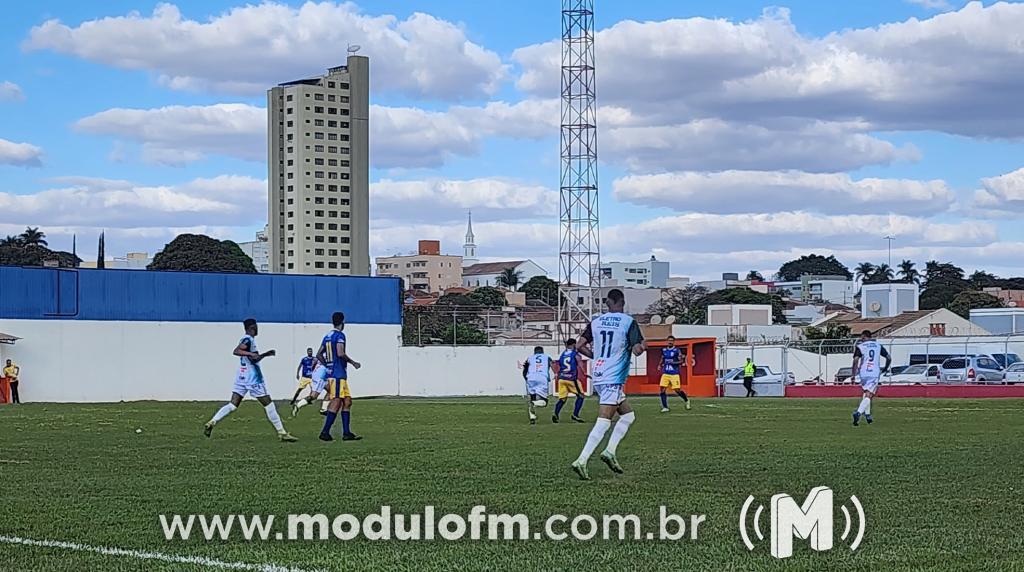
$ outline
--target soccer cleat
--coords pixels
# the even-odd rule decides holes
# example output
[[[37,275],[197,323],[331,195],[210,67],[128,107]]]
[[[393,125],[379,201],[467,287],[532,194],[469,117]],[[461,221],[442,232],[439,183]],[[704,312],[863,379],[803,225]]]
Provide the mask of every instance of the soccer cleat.
[[[552,415],[552,422],[555,423],[559,423],[559,417],[556,415]]]
[[[585,423],[585,420],[577,416],[574,415],[571,417],[572,421],[579,423]]]
[[[208,422],[204,425],[204,434],[206,437],[210,437],[212,433],[214,427],[214,423]]]
[[[285,432],[283,433],[279,433],[279,437],[282,442],[295,442],[299,440],[289,433]]]
[[[578,460],[572,463],[571,467],[576,474],[580,477],[580,480],[590,480],[590,479],[586,463],[582,463],[578,461]]]
[[[861,415],[859,411],[855,411],[853,414],[853,426],[859,426],[859,422],[860,418]]]
[[[601,452],[600,459],[614,472],[620,474],[624,473],[624,470],[618,462],[616,456],[608,451]]]
[[[535,417],[530,419],[530,424],[535,426],[537,421]]]
[[[325,416],[327,415],[327,411],[326,410],[322,410],[319,412],[321,416]]]
[[[865,420],[867,423],[868,424],[872,424],[873,422],[873,420],[870,414],[865,414]]]
[[[667,413],[671,410],[670,409],[666,407],[662,407],[661,409],[661,413]]]
[[[296,417],[299,410],[299,407],[295,404],[293,404],[292,407],[291,417],[294,418]]]
[[[691,404],[688,400],[687,402],[686,400],[685,405],[686,410],[690,410],[691,408]]]
[[[330,434],[321,432],[319,435],[319,439],[326,442],[333,441],[333,437]]]
[[[345,433],[342,437],[343,442],[344,441],[353,441],[362,440],[362,437],[353,433]]]

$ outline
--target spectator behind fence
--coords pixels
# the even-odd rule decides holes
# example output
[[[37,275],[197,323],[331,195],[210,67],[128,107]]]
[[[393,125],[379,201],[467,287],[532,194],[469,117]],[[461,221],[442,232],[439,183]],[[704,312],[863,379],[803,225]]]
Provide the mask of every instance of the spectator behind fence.
[[[18,389],[20,368],[9,359],[7,359],[5,367],[3,369],[3,377],[8,378],[12,403],[20,403],[20,398]]]

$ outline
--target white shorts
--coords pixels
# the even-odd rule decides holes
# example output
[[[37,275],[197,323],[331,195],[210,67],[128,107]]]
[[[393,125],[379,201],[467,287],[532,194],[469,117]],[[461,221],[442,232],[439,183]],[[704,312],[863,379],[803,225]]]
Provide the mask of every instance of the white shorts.
[[[537,396],[546,399],[549,392],[549,382],[545,381],[527,381],[527,390],[528,394]]]
[[[877,393],[877,390],[880,383],[880,378],[876,377],[872,378],[868,378],[861,376],[860,381],[863,390],[869,392],[873,393]]]
[[[250,395],[254,398],[261,398],[269,395],[265,385],[262,381],[252,381],[242,376],[238,376],[235,381],[232,392],[243,397]]]
[[[606,384],[602,385],[595,385],[594,390],[598,393],[600,405],[604,405],[617,406],[623,402],[626,398],[624,392],[623,385],[615,384]]]
[[[312,376],[312,391],[318,394],[322,394],[326,388],[328,371],[326,367],[319,366],[314,369]]]

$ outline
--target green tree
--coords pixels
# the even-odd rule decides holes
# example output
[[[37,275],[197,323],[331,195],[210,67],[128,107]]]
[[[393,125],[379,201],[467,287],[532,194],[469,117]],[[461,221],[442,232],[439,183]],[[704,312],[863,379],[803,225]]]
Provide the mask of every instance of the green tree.
[[[815,254],[810,254],[788,262],[781,266],[778,273],[778,280],[783,281],[797,281],[804,275],[843,276],[849,280],[853,277],[848,268],[841,263],[832,255],[826,257]]]
[[[677,323],[694,323],[689,321],[696,302],[708,294],[708,290],[703,287],[691,284],[683,288],[675,288],[665,291],[660,300],[651,304],[647,309],[646,313],[660,315],[664,317],[672,316],[676,318]]]
[[[48,246],[48,243],[45,239],[45,232],[40,231],[38,227],[26,227],[26,230],[18,237],[22,245],[29,245]]]
[[[0,239],[0,247],[17,247],[22,246],[20,237],[9,235],[5,236],[7,237]]]
[[[707,324],[707,309],[710,305],[733,304],[755,304],[768,305],[772,306],[773,323],[780,324],[786,324],[787,320],[784,314],[785,303],[780,296],[757,292],[748,288],[729,288],[709,293],[695,301],[685,322],[691,324]]]
[[[464,323],[460,323],[456,324],[449,324],[442,332],[440,338],[442,344],[453,345],[483,345],[487,343],[487,335],[474,324]]]
[[[965,290],[957,294],[949,303],[946,307],[950,310],[965,318],[969,318],[970,310],[981,308],[998,308],[1002,307],[1002,302],[997,298],[989,294],[982,292],[969,290]]]
[[[882,284],[892,282],[894,278],[894,273],[892,268],[887,264],[883,263],[874,268],[872,272],[868,276],[863,279],[863,284]]]
[[[866,280],[870,278],[874,273],[876,268],[875,265],[869,262],[862,262],[857,265],[855,269],[855,277],[860,280]]]
[[[521,282],[522,276],[522,272],[518,271],[514,268],[505,268],[498,276],[496,280],[497,284],[500,286],[510,290],[515,290]]]
[[[256,273],[256,269],[251,259],[234,242],[226,240],[220,241],[204,235],[190,234],[183,234],[178,236],[165,246],[163,250],[156,254],[152,263],[146,267],[150,270],[161,270],[207,272]]]
[[[983,288],[998,286],[999,278],[992,274],[981,270],[978,270],[972,273],[968,279],[972,287],[979,290]]]
[[[964,291],[971,289],[970,283],[964,279],[964,270],[950,263],[942,263],[934,261],[927,261],[920,300],[920,308],[926,310],[932,310],[946,307],[953,302],[957,295]]]
[[[519,291],[524,293],[527,300],[535,300],[540,301],[550,306],[555,307],[558,305],[559,289],[558,283],[554,280],[545,276],[534,276],[520,286]]]
[[[755,270],[750,270],[747,274],[745,280],[750,281],[764,281],[764,277],[759,271]]]
[[[492,287],[480,287],[467,294],[467,298],[475,305],[491,308],[501,307],[506,304],[506,298],[503,291]]]
[[[813,340],[819,340],[823,339],[832,340],[849,340],[851,337],[851,330],[848,325],[831,322],[825,324],[824,328],[812,326],[805,328],[804,333],[806,339]]]
[[[36,245],[16,245],[0,245],[0,265],[7,266],[44,266],[48,263],[53,263],[62,268],[76,268],[82,260],[72,253],[60,251],[53,251],[44,246]]]
[[[920,284],[921,280],[921,273],[916,268],[916,264],[909,260],[903,260],[898,266],[898,274],[902,282]]]

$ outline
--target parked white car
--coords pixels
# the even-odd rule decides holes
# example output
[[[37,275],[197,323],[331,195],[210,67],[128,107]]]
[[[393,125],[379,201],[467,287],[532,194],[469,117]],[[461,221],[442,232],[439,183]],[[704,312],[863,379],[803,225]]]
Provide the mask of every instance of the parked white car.
[[[780,373],[776,373],[766,366],[756,366],[755,370],[754,381],[760,383],[783,383],[787,385],[791,385],[795,384],[795,376],[790,372],[784,375]],[[716,381],[720,385],[727,383],[742,383],[743,379],[743,368],[732,368]]]
[[[1004,373],[1004,382],[1009,384],[1024,383],[1024,362],[1018,362],[1007,368]]]
[[[888,385],[908,385],[931,384],[938,383],[939,379],[939,366],[934,364],[919,364],[907,367],[903,369],[897,374],[887,374],[883,376],[882,383]]]

